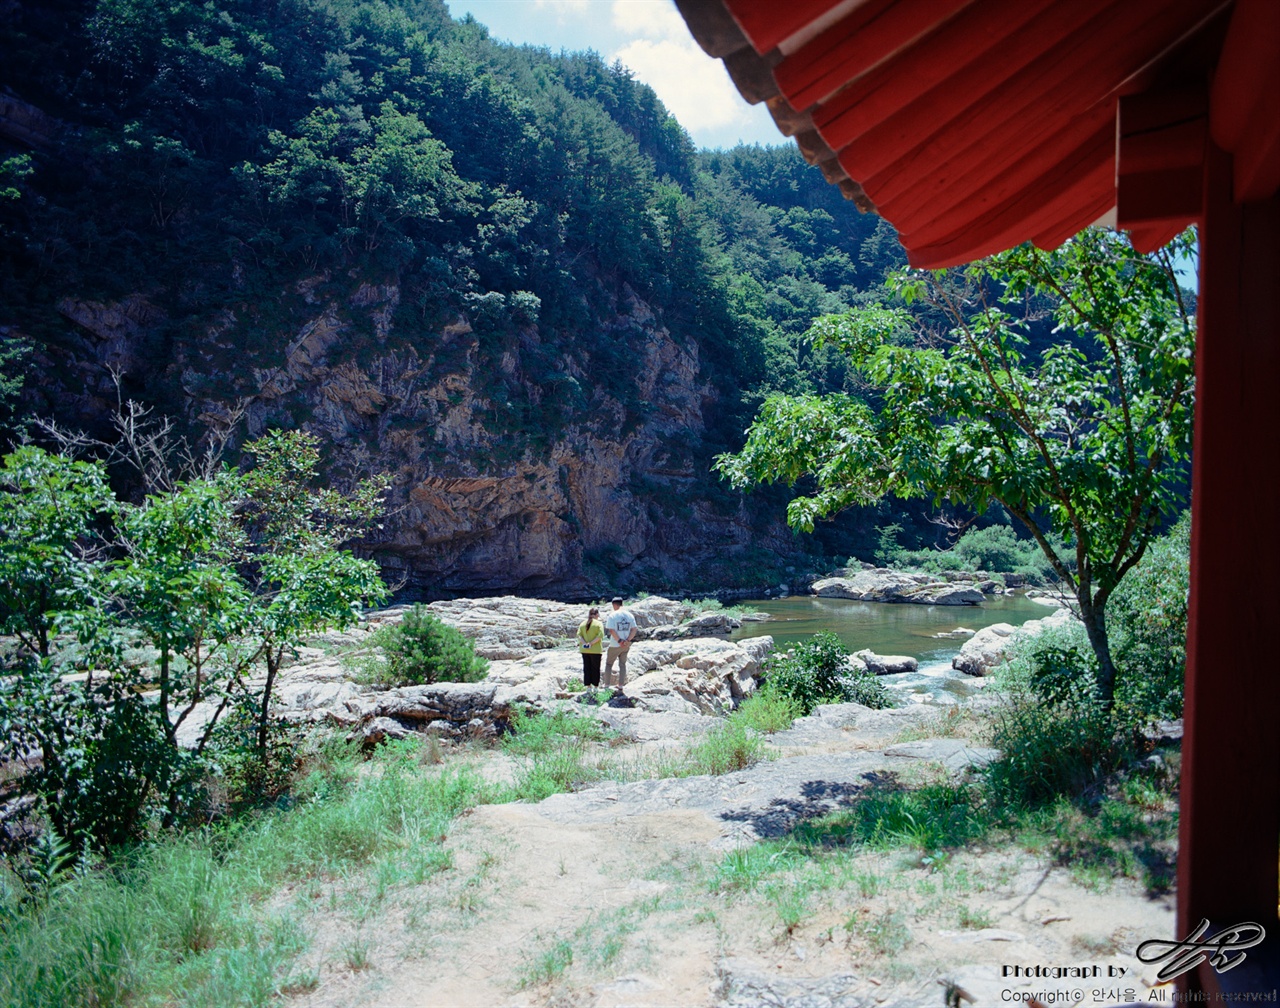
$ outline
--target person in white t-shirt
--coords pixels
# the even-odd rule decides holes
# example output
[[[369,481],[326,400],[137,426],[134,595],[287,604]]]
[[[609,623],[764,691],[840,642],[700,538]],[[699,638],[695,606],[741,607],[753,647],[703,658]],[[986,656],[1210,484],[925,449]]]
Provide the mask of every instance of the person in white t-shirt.
[[[638,631],[637,624],[633,616],[623,607],[622,597],[614,597],[611,602],[613,610],[605,619],[604,626],[608,644],[604,669],[602,685],[606,688],[614,685],[619,692],[626,686],[626,665],[629,648]],[[615,661],[618,667],[616,683],[611,682]]]

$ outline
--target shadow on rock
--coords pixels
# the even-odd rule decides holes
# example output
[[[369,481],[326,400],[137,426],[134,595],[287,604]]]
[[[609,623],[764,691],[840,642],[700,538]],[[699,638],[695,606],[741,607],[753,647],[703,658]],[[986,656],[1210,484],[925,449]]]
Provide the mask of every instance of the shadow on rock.
[[[741,822],[747,826],[761,839],[782,837],[791,832],[799,823],[820,817],[838,809],[850,807],[868,793],[903,790],[896,774],[882,771],[871,771],[863,774],[858,782],[814,780],[800,784],[798,797],[776,798],[763,808],[753,809],[730,810],[720,813],[719,818],[724,821]]]

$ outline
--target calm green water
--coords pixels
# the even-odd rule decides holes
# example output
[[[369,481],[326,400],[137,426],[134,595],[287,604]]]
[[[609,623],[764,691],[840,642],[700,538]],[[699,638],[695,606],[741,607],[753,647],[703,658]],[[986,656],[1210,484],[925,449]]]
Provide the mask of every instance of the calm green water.
[[[779,646],[786,647],[823,630],[835,631],[852,651],[868,648],[878,654],[911,655],[923,665],[948,664],[967,637],[948,639],[933,636],[963,627],[974,631],[1001,621],[1017,625],[1049,615],[1054,609],[1019,596],[990,596],[981,606],[935,606],[866,602],[811,596],[793,596],[777,599],[748,600],[738,604],[771,614],[772,619],[761,622],[744,622],[732,640],[771,634]]]

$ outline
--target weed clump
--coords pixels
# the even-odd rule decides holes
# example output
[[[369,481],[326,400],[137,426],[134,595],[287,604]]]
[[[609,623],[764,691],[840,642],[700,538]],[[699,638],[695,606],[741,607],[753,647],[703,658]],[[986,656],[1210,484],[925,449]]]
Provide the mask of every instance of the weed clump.
[[[764,743],[759,734],[744,723],[732,719],[716,726],[687,750],[684,762],[676,776],[721,775],[750,767],[766,758]]]
[[[768,734],[787,729],[801,713],[799,704],[789,696],[770,690],[759,690],[744,700],[730,716],[730,720],[741,724],[763,734]]]

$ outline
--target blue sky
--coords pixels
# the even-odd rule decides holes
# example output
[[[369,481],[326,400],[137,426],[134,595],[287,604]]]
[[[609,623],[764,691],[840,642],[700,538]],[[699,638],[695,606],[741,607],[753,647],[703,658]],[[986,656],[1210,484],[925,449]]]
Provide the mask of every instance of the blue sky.
[[[459,19],[469,14],[489,28],[491,36],[502,41],[576,51],[593,49],[608,61],[620,60],[652,88],[700,147],[730,147],[739,142],[773,144],[791,142],[780,135],[763,105],[749,106],[739,96],[720,62],[705,55],[693,40],[671,0],[446,0],[451,15]]]

